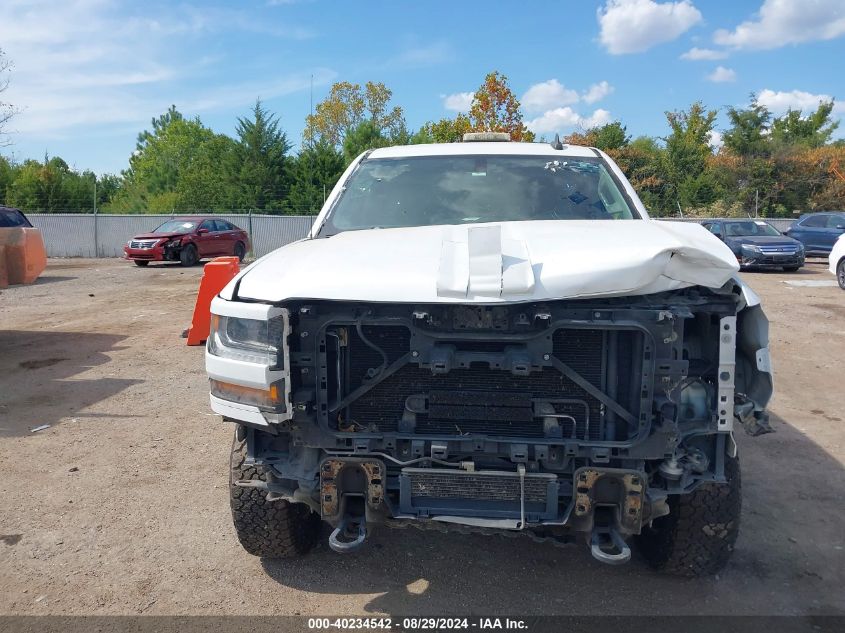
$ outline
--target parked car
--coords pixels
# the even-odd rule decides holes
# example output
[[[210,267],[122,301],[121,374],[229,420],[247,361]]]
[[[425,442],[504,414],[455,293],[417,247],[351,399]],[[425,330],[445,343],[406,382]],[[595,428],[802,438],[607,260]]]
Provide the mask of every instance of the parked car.
[[[33,225],[20,209],[0,206],[0,228],[16,228],[18,227],[33,228]]]
[[[137,235],[128,241],[124,249],[126,259],[132,260],[138,266],[147,266],[150,261],[179,261],[184,266],[193,266],[202,259],[220,256],[236,256],[242,261],[250,247],[248,234],[242,229],[224,219],[208,217],[187,216],[170,219],[150,232]]]
[[[829,269],[831,273],[835,274],[840,288],[845,290],[845,233],[837,241],[834,245],[829,256]]]
[[[631,559],[630,541],[637,541],[646,560],[657,569],[684,575],[713,574],[726,564],[738,534],[741,502],[739,463],[732,432],[742,426],[753,435],[769,430],[765,408],[772,392],[767,321],[755,293],[737,276],[738,264],[731,250],[698,224],[654,222],[614,161],[598,149],[556,144],[463,141],[376,149],[360,155],[340,177],[307,238],[279,249],[243,271],[214,299],[206,356],[211,408],[235,425],[230,472],[230,501],[237,537],[250,554],[279,559],[307,552],[321,535],[321,520],[334,526],[327,544],[338,553],[362,547],[372,524],[518,533],[553,542],[585,542],[596,560],[613,565]]]
[[[803,215],[786,230],[785,234],[801,242],[804,246],[806,254],[812,256],[827,256],[838,239],[845,231],[845,211],[833,211],[831,212],[818,212]]]
[[[723,220],[702,222],[704,226],[725,243],[732,250],[742,268],[780,268],[787,272],[797,271],[805,262],[805,250],[801,242],[783,235],[767,222],[760,220],[746,220]]]

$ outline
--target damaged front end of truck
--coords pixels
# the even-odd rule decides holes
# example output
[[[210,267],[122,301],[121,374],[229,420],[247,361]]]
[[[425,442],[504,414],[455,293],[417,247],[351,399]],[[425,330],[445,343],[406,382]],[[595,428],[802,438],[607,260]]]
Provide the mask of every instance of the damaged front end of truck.
[[[697,286],[644,296],[497,305],[390,304],[299,300],[273,309],[283,346],[277,351],[278,391],[291,394],[276,405],[266,403],[252,421],[233,415],[241,424],[246,463],[264,473],[262,478],[234,481],[235,486],[254,489],[270,499],[304,505],[335,528],[329,543],[335,551],[349,551],[362,543],[373,523],[454,525],[480,529],[522,531],[563,542],[584,536],[597,560],[622,563],[631,556],[626,540],[670,512],[670,499],[692,493],[701,485],[725,482],[725,463],[737,455],[733,437],[735,419],[754,435],[769,429],[764,407],[772,391],[766,320],[753,293],[733,279],[717,290]],[[231,396],[216,378],[212,362],[212,398],[219,410]]]

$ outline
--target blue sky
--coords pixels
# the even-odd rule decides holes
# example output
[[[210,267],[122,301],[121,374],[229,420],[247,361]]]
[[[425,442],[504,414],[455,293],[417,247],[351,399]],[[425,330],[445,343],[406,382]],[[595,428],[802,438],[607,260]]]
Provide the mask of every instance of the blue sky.
[[[381,81],[394,91],[394,103],[403,107],[411,130],[463,108],[487,72],[496,69],[506,74],[515,93],[522,99],[527,125],[547,137],[611,120],[621,120],[632,134],[660,136],[667,132],[663,111],[684,108],[699,98],[712,108],[744,104],[753,90],[776,114],[788,108],[814,108],[820,99],[841,97],[835,115],[845,115],[845,76],[840,69],[845,53],[845,3],[841,0],[676,0],[572,0],[560,2],[383,1],[251,0],[224,2],[123,2],[116,0],[1,0],[0,5],[0,46],[14,66],[9,87],[0,98],[22,109],[9,126],[13,144],[0,151],[19,160],[58,154],[76,168],[115,173],[125,167],[137,134],[173,102],[186,115],[199,117],[216,131],[232,135],[237,117],[245,115],[257,96],[279,116],[292,141],[298,144],[309,105],[311,78],[315,103],[325,96],[333,81]]]

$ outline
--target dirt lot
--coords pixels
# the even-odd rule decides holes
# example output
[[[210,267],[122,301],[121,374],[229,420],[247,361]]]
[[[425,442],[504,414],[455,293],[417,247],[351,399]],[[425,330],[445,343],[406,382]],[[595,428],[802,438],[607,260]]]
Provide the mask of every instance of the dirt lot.
[[[654,574],[638,558],[623,568],[599,565],[582,546],[561,549],[520,539],[384,530],[373,535],[367,549],[343,558],[321,545],[312,556],[283,564],[262,561],[243,552],[235,539],[228,510],[227,461],[232,429],[209,412],[201,348],[186,348],[179,334],[187,326],[201,269],[159,265],[143,269],[113,260],[53,260],[36,285],[3,290],[0,299],[0,614],[427,614],[472,613],[547,614],[845,614],[845,396],[842,385],[845,350],[845,294],[836,287],[790,287],[785,279],[832,280],[819,262],[796,274],[755,273],[744,276],[764,299],[772,325],[772,344],[778,391],[771,408],[776,433],[758,438],[738,437],[744,468],[743,528],[732,563],[719,578],[685,582]],[[51,427],[33,434],[30,429],[46,423]]]

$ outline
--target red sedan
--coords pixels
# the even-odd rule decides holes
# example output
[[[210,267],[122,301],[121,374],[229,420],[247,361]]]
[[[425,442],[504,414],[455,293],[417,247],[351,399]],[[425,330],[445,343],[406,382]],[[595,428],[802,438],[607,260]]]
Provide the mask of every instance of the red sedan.
[[[151,261],[179,261],[184,266],[193,266],[202,259],[220,256],[236,256],[242,261],[250,246],[249,238],[246,232],[224,219],[208,217],[187,216],[169,220],[151,232],[137,235],[128,241],[124,249],[126,259],[132,260],[138,266],[145,266]]]

